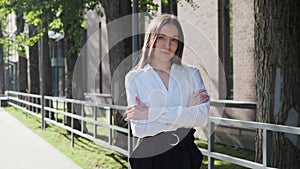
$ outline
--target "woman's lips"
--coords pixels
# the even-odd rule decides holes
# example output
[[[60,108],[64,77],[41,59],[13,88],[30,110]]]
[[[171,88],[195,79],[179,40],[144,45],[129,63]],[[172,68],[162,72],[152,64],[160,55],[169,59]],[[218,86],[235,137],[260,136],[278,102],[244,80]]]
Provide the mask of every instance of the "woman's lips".
[[[167,55],[171,55],[171,52],[166,50],[160,50],[160,52]]]

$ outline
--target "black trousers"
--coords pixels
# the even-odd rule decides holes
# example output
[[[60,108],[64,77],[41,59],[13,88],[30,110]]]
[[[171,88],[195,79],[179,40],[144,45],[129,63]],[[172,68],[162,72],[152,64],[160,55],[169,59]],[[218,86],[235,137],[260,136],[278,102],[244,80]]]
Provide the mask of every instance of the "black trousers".
[[[170,132],[164,132],[152,137],[147,137],[143,138],[134,150],[129,159],[131,169],[200,169],[201,164],[203,159],[203,155],[197,147],[194,142],[195,139],[193,135],[195,131],[194,129],[179,128],[178,130]]]

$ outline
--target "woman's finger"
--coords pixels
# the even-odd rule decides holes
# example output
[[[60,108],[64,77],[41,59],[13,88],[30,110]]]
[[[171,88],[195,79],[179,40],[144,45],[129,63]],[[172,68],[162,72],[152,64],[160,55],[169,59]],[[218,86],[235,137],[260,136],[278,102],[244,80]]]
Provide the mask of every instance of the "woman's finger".
[[[199,89],[201,90],[197,90],[196,92],[199,96],[201,93],[208,92],[204,89]]]
[[[138,97],[136,95],[135,100],[136,104],[141,105],[142,103]]]
[[[204,96],[206,97],[202,97],[200,100],[201,103],[205,102],[209,100],[209,96]]]

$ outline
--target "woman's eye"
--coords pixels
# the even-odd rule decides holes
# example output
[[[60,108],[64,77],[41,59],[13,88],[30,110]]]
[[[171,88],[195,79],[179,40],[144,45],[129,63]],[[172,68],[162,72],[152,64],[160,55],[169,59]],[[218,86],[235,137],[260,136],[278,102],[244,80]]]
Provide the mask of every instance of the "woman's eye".
[[[178,41],[178,39],[174,38],[172,38],[171,41],[177,43]]]
[[[166,38],[163,36],[158,36],[159,41],[160,40],[164,40]]]

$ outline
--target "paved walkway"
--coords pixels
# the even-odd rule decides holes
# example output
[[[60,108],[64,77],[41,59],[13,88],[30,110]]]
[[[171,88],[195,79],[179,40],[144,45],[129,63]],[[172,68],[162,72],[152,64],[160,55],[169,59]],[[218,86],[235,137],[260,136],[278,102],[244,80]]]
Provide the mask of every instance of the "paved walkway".
[[[0,107],[0,169],[82,169],[80,167],[66,156],[52,146],[36,134],[21,123],[7,112]]]

